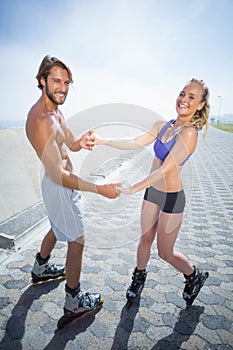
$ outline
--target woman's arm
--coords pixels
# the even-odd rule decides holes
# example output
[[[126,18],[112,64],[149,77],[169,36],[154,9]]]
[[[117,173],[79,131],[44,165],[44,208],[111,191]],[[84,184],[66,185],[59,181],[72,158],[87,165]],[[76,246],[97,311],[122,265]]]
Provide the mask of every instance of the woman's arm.
[[[147,145],[153,142],[157,138],[159,131],[161,127],[164,123],[162,122],[157,122],[150,131],[136,137],[116,138],[109,138],[105,139],[94,133],[93,135],[94,139],[94,144],[97,145],[106,145],[115,148],[126,150],[130,150],[142,147]]]
[[[161,166],[150,174],[148,177],[141,181],[128,188],[121,187],[121,192],[128,194],[133,194],[137,192],[145,189],[156,184],[159,180],[165,179],[166,181],[166,177],[173,172],[178,173],[180,169],[181,164],[185,161],[188,156],[193,153],[196,147],[198,134],[194,128],[190,127],[184,129],[177,137],[177,139],[169,154]]]

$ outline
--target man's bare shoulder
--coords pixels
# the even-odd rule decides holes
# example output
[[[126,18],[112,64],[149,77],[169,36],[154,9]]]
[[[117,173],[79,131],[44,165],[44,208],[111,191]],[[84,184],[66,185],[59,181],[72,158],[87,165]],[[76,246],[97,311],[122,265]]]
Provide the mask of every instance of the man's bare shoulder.
[[[33,106],[32,106],[28,113],[27,118],[26,125],[29,124],[32,126],[35,124],[37,124],[39,122],[47,121],[48,119],[48,113],[46,113],[43,109],[41,105],[38,100]]]
[[[40,139],[47,138],[51,137],[52,134],[55,134],[54,125],[50,115],[42,108],[41,104],[37,102],[36,104],[32,106],[28,114],[25,127],[26,129],[26,134],[30,142],[35,146],[35,143],[39,141]]]
[[[45,111],[43,105],[39,99],[31,108],[28,113],[26,123],[26,129],[28,128],[34,130],[32,129],[37,129],[41,127],[51,127],[53,123],[52,119],[49,113],[50,112]]]

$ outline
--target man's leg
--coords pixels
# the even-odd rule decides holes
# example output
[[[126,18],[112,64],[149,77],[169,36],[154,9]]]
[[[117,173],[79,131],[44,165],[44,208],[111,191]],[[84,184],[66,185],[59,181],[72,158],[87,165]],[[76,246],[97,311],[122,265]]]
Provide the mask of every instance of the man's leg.
[[[66,272],[67,286],[71,289],[77,289],[79,285],[81,271],[82,263],[82,258],[84,246],[84,237],[80,237],[79,241],[72,242],[68,242],[68,247],[66,263]]]
[[[34,265],[31,272],[32,279],[32,283],[34,284],[52,279],[56,279],[65,276],[65,271],[64,266],[58,266],[54,264],[52,264],[48,262],[50,257],[50,255],[57,241],[56,237],[52,229],[51,228],[42,241],[40,253],[37,253]]]
[[[99,293],[89,293],[91,292],[84,293],[81,291],[80,282],[80,278],[82,263],[82,259],[84,244],[84,235],[74,242],[68,242],[68,247],[66,263],[66,274],[67,282],[65,288],[65,297],[64,314],[62,318],[58,321],[58,328],[62,328],[71,322],[85,313],[102,306],[103,300]]]
[[[41,245],[40,253],[40,257],[45,260],[46,259],[49,257],[57,241],[56,237],[52,229],[51,228],[44,238]]]

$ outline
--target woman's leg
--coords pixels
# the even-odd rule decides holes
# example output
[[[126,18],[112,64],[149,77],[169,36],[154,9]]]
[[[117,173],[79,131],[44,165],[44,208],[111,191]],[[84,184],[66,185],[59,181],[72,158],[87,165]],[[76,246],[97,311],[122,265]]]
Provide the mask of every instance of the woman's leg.
[[[161,258],[166,261],[179,271],[187,275],[191,275],[193,273],[194,269],[188,260],[183,254],[179,252],[174,249],[175,242],[178,235],[179,231],[182,221],[183,215],[182,213],[178,214],[173,214],[161,212],[158,222],[157,229],[157,243],[158,253]]]
[[[151,246],[154,241],[156,234],[157,223],[160,211],[159,207],[155,204],[145,200],[143,200],[142,208],[141,213],[141,236],[137,250],[137,266],[138,270],[145,270],[150,257]]]
[[[150,257],[151,246],[155,238],[156,232],[156,228],[159,214],[160,210],[157,205],[148,201],[144,200],[142,205],[141,216],[141,237],[138,245],[137,252],[137,265],[133,273],[132,278],[132,282],[126,292],[126,296],[129,303],[127,307],[129,307],[135,298],[141,294],[145,283],[147,273],[146,272],[146,267]]]

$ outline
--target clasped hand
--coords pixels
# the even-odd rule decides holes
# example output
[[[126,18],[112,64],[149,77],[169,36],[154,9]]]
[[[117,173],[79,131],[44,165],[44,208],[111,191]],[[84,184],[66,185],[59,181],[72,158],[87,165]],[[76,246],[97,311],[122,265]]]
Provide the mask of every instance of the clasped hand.
[[[132,186],[119,185],[121,186],[117,186],[116,189],[121,193],[130,195],[134,194],[134,187]]]
[[[121,194],[121,193],[129,195],[134,194],[134,190],[133,186],[127,186],[120,184],[113,184],[109,185],[104,185],[106,186],[103,195],[110,198],[115,198]],[[96,134],[95,134],[93,130],[90,130],[80,138],[80,145],[82,148],[92,151],[95,145],[101,144],[103,139]],[[113,188],[115,188],[116,192],[112,194],[112,190],[114,192]]]

